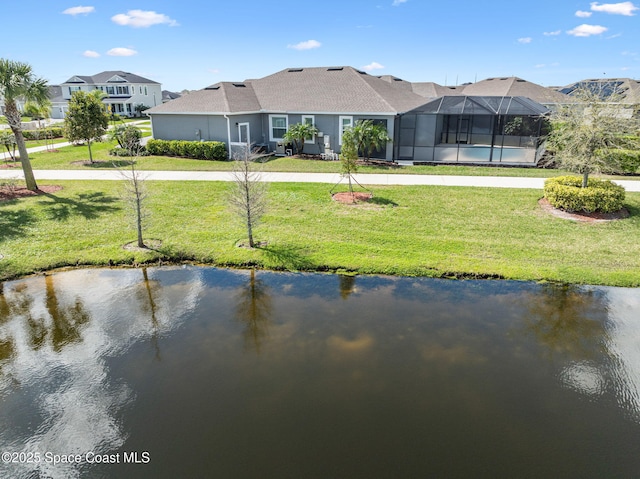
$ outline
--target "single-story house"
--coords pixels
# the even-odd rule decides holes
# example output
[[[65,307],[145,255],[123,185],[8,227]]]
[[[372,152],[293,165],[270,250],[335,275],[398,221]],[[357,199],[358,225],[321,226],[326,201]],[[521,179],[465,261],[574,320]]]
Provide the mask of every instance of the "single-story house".
[[[311,154],[340,153],[343,132],[360,120],[369,119],[386,126],[389,136],[395,140],[371,156],[390,161],[466,161],[464,155],[425,155],[424,146],[433,148],[444,138],[441,133],[442,123],[454,113],[434,112],[428,99],[390,78],[380,78],[348,66],[337,67],[289,68],[263,78],[238,82],[220,82],[145,111],[151,118],[153,137],[158,139],[220,141],[225,142],[231,152],[235,145],[255,145],[268,151],[285,154],[283,136],[290,125],[306,122],[314,125],[320,132],[305,142],[304,152]],[[526,113],[505,112],[503,107],[492,107],[494,100],[479,100],[460,96],[464,104],[482,104],[483,122],[494,126],[497,117],[533,115],[536,119],[545,114],[547,109],[531,101],[519,100],[508,97],[496,101],[505,105],[527,105]],[[501,148],[535,149],[539,142],[538,137],[527,137],[527,141],[520,141],[518,145],[492,143],[492,155],[479,155],[478,162],[506,160],[505,155],[495,153]],[[526,163],[531,165],[537,154],[513,155],[515,162],[527,158]],[[475,132],[480,129],[480,119],[474,117],[475,123],[461,123],[473,126]],[[468,137],[469,143],[480,138],[477,133]],[[422,144],[428,136],[432,145]],[[491,128],[485,128],[491,138]],[[526,120],[526,125],[537,120]],[[470,115],[469,109],[462,114]]]

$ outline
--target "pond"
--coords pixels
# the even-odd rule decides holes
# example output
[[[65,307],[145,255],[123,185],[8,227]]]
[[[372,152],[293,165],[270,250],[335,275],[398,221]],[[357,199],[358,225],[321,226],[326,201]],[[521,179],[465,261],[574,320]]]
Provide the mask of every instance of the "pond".
[[[454,281],[419,278],[376,277],[281,273],[192,267],[75,270],[3,283],[0,299],[0,478],[389,478],[460,477],[576,478],[637,477],[640,464],[640,290],[573,286],[501,281]]]

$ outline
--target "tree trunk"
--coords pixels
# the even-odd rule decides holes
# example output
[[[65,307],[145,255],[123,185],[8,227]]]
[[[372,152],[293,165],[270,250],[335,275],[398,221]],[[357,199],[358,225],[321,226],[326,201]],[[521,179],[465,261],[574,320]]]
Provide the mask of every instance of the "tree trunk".
[[[142,217],[141,200],[138,192],[136,192],[137,196],[136,201],[137,227],[137,242],[139,248],[144,248],[146,247],[143,241],[142,228]]]
[[[28,155],[21,126],[21,116],[15,104],[13,101],[5,100],[5,115],[12,131],[13,132],[20,156],[21,163],[27,188],[32,191],[37,191],[38,189],[31,165]]]
[[[87,143],[89,152],[90,162],[92,165],[93,163],[92,153],[91,146],[91,140],[89,139],[88,138]]]
[[[589,173],[590,172],[586,171],[584,172],[583,173],[582,184],[582,188],[586,188],[588,185],[588,181]]]

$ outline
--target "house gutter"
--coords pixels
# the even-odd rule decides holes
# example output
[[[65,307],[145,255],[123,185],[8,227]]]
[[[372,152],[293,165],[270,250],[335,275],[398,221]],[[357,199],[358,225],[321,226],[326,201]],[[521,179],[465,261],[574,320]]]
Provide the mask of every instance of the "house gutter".
[[[230,124],[230,120],[227,114],[222,115],[224,116],[224,117],[227,121],[227,130],[228,144],[227,142],[228,148],[228,153],[230,159],[231,157],[231,141]]]

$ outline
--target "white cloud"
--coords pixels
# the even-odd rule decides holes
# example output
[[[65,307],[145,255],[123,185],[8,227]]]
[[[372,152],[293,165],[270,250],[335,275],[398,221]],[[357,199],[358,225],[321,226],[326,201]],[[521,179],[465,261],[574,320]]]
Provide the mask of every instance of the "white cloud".
[[[308,50],[318,48],[321,46],[321,43],[313,39],[311,40],[304,41],[294,45],[288,45],[287,48],[293,49],[301,51],[304,50]]]
[[[576,17],[585,18],[591,17],[592,13],[592,12],[578,10],[578,11],[574,12]]]
[[[548,36],[556,36],[561,34],[563,32],[560,30],[555,30],[557,31],[545,32],[544,31],[543,35]]]
[[[136,55],[138,52],[135,50],[129,48],[119,47],[118,48],[114,48],[110,49],[107,53],[107,55],[112,56],[123,56],[123,57]]]
[[[90,50],[86,50],[83,54],[84,57],[92,58],[96,58],[100,57],[100,54],[98,52]]]
[[[136,28],[145,28],[159,24],[166,24],[170,26],[178,26],[177,22],[166,15],[154,12],[154,11],[131,10],[124,14],[118,14],[112,17],[112,21],[120,25],[129,26]]]
[[[392,6],[398,6],[402,4],[407,2],[407,0],[394,0],[392,4]]]
[[[528,44],[532,42],[532,38],[530,37],[522,37],[524,38],[519,38],[517,41],[522,44]]]
[[[67,9],[62,12],[64,14],[72,15],[73,16],[83,14],[85,15],[91,13],[95,11],[95,8],[92,6],[75,6],[77,7],[72,7]]]
[[[593,2],[589,5],[591,5],[591,10],[594,11],[627,16],[635,16],[634,11],[640,9],[631,2],[628,1],[626,2],[607,4],[600,4],[597,2]]]
[[[207,70],[209,73],[216,74],[220,73],[220,70],[218,69],[209,69]]]
[[[371,71],[375,70],[384,69],[385,67],[379,63],[374,61],[374,62],[371,63],[362,67],[363,70],[367,71]]]
[[[571,30],[567,31],[567,34],[578,37],[588,37],[594,35],[598,35],[603,33],[608,30],[606,27],[598,25],[593,25],[583,24],[578,26]]]

